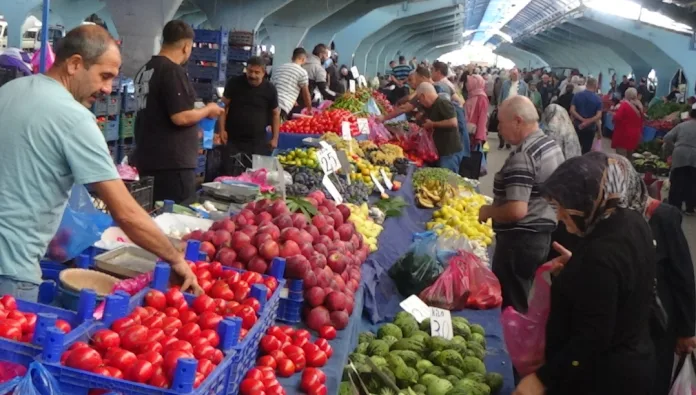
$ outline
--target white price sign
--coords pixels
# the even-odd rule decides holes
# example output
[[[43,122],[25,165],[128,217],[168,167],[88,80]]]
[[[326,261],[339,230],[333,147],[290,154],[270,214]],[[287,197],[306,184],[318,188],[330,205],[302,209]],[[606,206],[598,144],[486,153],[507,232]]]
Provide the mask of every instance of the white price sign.
[[[356,89],[355,82],[356,81],[351,79],[350,81],[349,79],[349,89],[351,93],[355,93]]]
[[[383,187],[374,173],[370,173],[371,178],[373,182],[378,189],[380,193],[385,193],[384,187]]]
[[[390,179],[387,175],[384,169],[380,169],[380,172],[384,181],[385,185],[389,191],[393,189],[393,185],[391,180]]]
[[[431,311],[430,307],[425,304],[418,296],[414,294],[409,297],[401,302],[400,307],[405,311],[413,315],[416,320],[420,323],[431,316]]]
[[[336,153],[334,149],[330,147],[324,147],[316,153],[320,166],[325,174],[330,174],[341,168],[341,164]]]
[[[339,204],[343,203],[343,200],[341,195],[334,184],[330,179],[327,173],[323,178],[322,182],[333,199],[337,204]]]
[[[368,120],[365,118],[358,118],[357,121],[358,131],[359,129],[360,134],[369,134],[370,131],[369,128]]]
[[[351,131],[350,124],[350,123],[346,121],[343,121],[341,126],[342,134],[342,138],[347,141],[353,140],[352,139]]]
[[[430,320],[431,332],[431,336],[435,336],[442,337],[448,340],[451,340],[453,336],[453,332],[451,316],[450,311],[438,308],[431,307],[431,315]]]

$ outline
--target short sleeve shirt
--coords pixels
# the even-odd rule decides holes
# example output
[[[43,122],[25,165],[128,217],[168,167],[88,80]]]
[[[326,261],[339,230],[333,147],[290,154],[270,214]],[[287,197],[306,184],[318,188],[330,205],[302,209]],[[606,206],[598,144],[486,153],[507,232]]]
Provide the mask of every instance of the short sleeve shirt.
[[[73,184],[89,184],[119,178],[102,132],[98,128],[95,116],[86,108],[75,100],[65,87],[52,78],[40,74],[13,80],[0,88],[0,117],[2,124],[0,131],[0,157],[2,161],[0,168],[0,248],[0,275],[14,280],[40,284],[41,278],[40,260],[46,252],[49,243],[57,230]],[[27,105],[27,98],[31,98],[31,105]]]
[[[302,87],[308,86],[308,74],[301,66],[295,63],[288,63],[278,67],[274,72],[271,81],[276,88],[278,96],[278,102],[280,109],[289,114],[297,101]]]
[[[435,128],[433,134],[433,140],[438,152],[438,156],[448,156],[459,152],[463,149],[458,127],[447,127]],[[428,119],[435,122],[449,119],[456,118],[456,113],[453,104],[449,101],[439,96],[430,108],[424,110]]]
[[[577,93],[574,96],[571,104],[575,107],[577,113],[584,118],[593,118],[599,110],[600,112],[602,108],[602,104],[601,100],[597,94],[591,91],[585,90]]]
[[[230,78],[226,83],[224,95],[230,102],[225,126],[230,142],[248,143],[266,141],[266,127],[272,123],[272,111],[278,107],[278,97],[276,89],[269,81],[264,81],[257,87],[250,85],[245,75]]]
[[[493,227],[496,232],[515,230],[538,232],[552,232],[555,228],[557,223],[555,211],[541,195],[540,188],[543,183],[565,159],[561,148],[550,138],[545,135],[542,130],[538,130],[526,138],[510,155],[499,172],[494,175],[494,206],[500,206],[511,201],[520,201],[528,203],[528,213],[523,219],[515,223],[506,223],[494,222]]]

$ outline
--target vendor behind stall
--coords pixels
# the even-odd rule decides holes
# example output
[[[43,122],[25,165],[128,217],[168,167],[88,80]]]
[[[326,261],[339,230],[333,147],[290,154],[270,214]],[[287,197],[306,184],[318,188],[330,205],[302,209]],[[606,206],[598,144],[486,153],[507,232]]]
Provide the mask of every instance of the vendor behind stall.
[[[118,75],[121,59],[117,44],[107,31],[97,25],[82,25],[67,33],[56,49],[56,61],[47,73],[17,79],[0,88],[0,118],[4,121],[0,132],[0,153],[3,163],[0,170],[0,295],[9,294],[25,300],[36,301],[42,274],[39,263],[57,230],[73,184],[91,184],[104,202],[115,221],[133,242],[170,263],[173,270],[185,279],[183,289],[193,287],[195,292],[202,292],[182,253],[178,252],[150,217],[131,196],[117,173],[102,133],[97,126],[94,116],[89,110],[99,96],[111,94],[113,79]],[[26,97],[32,97],[32,105],[27,105]]]
[[[227,81],[222,99],[226,106],[227,113],[221,120],[225,125],[225,130],[221,137],[226,146],[226,153],[223,161],[225,174],[235,176],[252,166],[251,159],[253,155],[269,155],[278,145],[280,118],[280,111],[277,92],[273,84],[265,79],[265,63],[260,57],[254,56],[248,60],[245,75],[233,77]],[[270,124],[272,129],[272,137],[268,141],[266,128]]]
[[[439,96],[434,87],[430,82],[420,83],[416,93],[419,102],[424,108],[426,119],[423,125],[425,129],[432,132],[433,141],[438,152],[439,160],[438,166],[452,171],[458,173],[462,156],[461,154],[463,146],[461,141],[458,127],[457,116],[452,102]]]

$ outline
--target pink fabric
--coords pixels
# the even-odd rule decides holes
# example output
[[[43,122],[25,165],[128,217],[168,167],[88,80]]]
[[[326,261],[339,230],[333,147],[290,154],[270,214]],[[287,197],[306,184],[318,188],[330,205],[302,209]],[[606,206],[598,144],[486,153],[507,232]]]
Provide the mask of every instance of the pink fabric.
[[[467,80],[467,90],[469,94],[465,106],[467,118],[467,122],[476,125],[476,131],[473,140],[470,144],[474,145],[486,141],[487,131],[488,110],[489,104],[488,98],[485,92],[486,81],[479,75],[470,75]]]

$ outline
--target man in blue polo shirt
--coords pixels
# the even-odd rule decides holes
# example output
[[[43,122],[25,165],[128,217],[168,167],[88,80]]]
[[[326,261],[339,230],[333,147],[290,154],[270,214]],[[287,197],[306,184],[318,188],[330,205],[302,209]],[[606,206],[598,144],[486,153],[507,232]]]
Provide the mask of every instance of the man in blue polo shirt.
[[[586,89],[574,95],[571,105],[570,112],[581,145],[582,155],[590,151],[595,137],[599,132],[598,124],[602,114],[602,103],[600,98],[597,94],[597,79],[590,77],[586,83]]]

